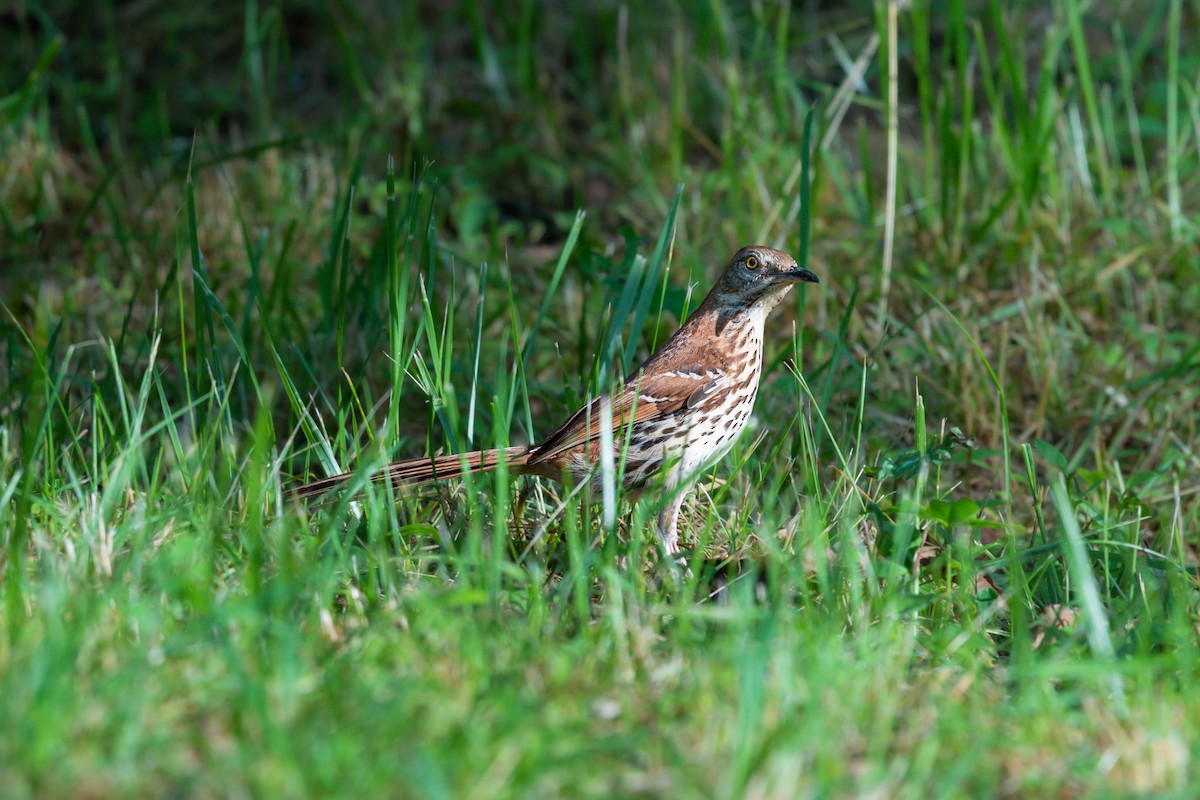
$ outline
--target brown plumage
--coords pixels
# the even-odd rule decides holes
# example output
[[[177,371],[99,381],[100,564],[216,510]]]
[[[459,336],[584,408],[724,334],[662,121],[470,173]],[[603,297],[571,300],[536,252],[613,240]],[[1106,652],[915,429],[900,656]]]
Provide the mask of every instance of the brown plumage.
[[[533,475],[576,483],[588,481],[598,490],[601,416],[610,403],[616,464],[626,440],[623,487],[635,498],[659,474],[667,501],[657,521],[665,550],[678,552],[678,517],[684,493],[678,490],[727,452],[749,418],[761,376],[763,335],[766,317],[796,282],[819,282],[814,273],[800,268],[790,255],[760,245],[739,249],[706,299],[672,337],[643,363],[618,391],[589,402],[538,444],[452,455],[417,458],[392,463],[373,478],[407,486],[495,469],[502,459],[515,474]],[[318,495],[344,484],[349,474],[313,482],[296,490],[299,497]]]

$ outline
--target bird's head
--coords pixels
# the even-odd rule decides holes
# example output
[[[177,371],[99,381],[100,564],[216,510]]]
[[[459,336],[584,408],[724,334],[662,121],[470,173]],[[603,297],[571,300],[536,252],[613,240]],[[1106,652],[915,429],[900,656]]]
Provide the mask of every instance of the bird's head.
[[[819,283],[818,277],[811,271],[799,268],[794,258],[786,253],[763,246],[755,245],[742,248],[733,256],[724,273],[709,295],[717,306],[727,310],[771,309],[779,302],[793,284],[804,282]]]

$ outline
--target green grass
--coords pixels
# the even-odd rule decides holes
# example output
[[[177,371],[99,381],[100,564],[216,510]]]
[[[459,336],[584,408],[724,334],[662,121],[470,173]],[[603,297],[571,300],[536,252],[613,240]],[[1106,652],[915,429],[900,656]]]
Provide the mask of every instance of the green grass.
[[[886,8],[715,2],[647,9],[599,3],[497,10],[471,1],[443,16],[406,4],[31,4],[1,16],[0,172],[0,796],[22,798],[139,796],[660,797],[1184,796],[1200,778],[1198,597],[1200,289],[1197,46],[1185,27],[1196,9],[1174,0],[1130,4],[957,2]],[[655,551],[653,497],[606,519],[604,504],[501,471],[398,496],[368,479],[389,458],[532,441],[617,379],[678,327],[735,249],[753,241],[804,253],[823,283],[794,295],[769,323],[767,368],[751,428],[684,507],[691,574],[675,580]],[[290,486],[350,468],[358,491],[306,508],[288,499]]]

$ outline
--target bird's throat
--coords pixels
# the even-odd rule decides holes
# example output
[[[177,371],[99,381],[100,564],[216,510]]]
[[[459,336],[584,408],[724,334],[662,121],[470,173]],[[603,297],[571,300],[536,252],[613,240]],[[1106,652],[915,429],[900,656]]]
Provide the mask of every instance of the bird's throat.
[[[719,336],[728,336],[738,334],[749,326],[755,329],[761,335],[767,316],[783,299],[792,286],[788,285],[770,287],[757,297],[749,298],[741,296],[713,297],[710,305],[707,301],[697,312],[697,317],[710,316],[715,327],[714,332]]]

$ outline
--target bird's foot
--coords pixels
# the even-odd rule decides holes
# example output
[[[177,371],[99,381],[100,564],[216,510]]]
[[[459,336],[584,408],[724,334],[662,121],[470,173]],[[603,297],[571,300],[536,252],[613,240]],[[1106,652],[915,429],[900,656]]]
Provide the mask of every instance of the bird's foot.
[[[676,588],[680,588],[685,581],[690,581],[693,577],[688,562],[687,556],[680,551],[678,547],[671,549],[664,546],[664,551],[660,563],[665,572],[669,573]]]

